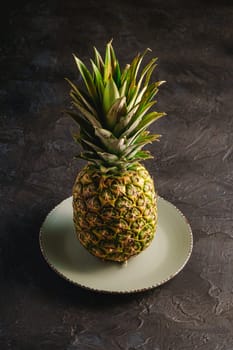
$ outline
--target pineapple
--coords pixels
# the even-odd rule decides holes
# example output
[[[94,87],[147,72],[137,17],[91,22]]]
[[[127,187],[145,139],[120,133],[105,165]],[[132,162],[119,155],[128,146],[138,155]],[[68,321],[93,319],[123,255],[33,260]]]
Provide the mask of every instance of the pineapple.
[[[153,99],[158,91],[158,87],[165,81],[150,83],[152,73],[156,65],[157,58],[154,58],[139,72],[142,61],[149,49],[142,54],[138,54],[122,71],[111,42],[107,43],[104,59],[95,47],[90,71],[81,60],[74,55],[75,62],[83,80],[84,88],[79,87],[68,79],[67,80],[71,87],[70,96],[74,107],[66,112],[79,124],[79,133],[73,137],[82,147],[81,158],[87,160],[87,165],[79,172],[73,187],[73,217],[76,234],[81,244],[93,255],[104,260],[120,262],[125,262],[131,257],[143,251],[151,242],[155,234],[157,221],[157,196],[152,178],[141,162],[151,157],[150,151],[141,150],[146,144],[159,140],[160,135],[148,132],[148,126],[166,113],[148,110],[157,102]]]

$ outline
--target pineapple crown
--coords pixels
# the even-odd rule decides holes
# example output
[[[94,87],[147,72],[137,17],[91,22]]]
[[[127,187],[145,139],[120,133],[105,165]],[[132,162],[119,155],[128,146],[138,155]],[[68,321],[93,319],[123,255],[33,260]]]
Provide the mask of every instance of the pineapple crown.
[[[141,150],[145,145],[154,141],[158,141],[161,135],[156,134],[152,134],[147,130],[150,124],[167,114],[162,112],[149,111],[156,102],[153,98],[158,93],[158,87],[165,81],[159,81],[150,83],[151,75],[157,65],[157,58],[153,58],[142,70],[139,76],[139,69],[143,59],[146,54],[151,49],[146,49],[143,54],[138,54],[122,71],[117,59],[112,44],[112,40],[106,45],[105,58],[103,59],[97,49],[94,46],[94,58],[91,62],[92,70],[88,70],[86,66],[79,58],[74,55],[75,62],[83,80],[85,89],[83,90],[66,78],[71,87],[70,94],[73,106],[72,110],[66,112],[79,124],[79,133],[74,136],[75,141],[82,145],[83,150],[79,157],[87,160],[103,170],[107,172],[111,169],[127,169],[137,162],[147,159],[152,157],[149,151]]]

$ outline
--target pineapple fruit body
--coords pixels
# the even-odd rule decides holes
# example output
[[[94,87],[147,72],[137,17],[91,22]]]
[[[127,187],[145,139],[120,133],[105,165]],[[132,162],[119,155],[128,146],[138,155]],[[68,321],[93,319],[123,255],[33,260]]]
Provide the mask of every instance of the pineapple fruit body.
[[[118,170],[117,172],[104,174],[98,169],[94,165],[88,164],[78,175],[73,188],[73,216],[76,233],[81,244],[92,254],[104,260],[123,262],[127,260],[132,256],[138,254],[150,245],[155,233],[157,221],[157,215],[156,194],[153,181],[145,167],[137,162],[131,169],[125,170]]]

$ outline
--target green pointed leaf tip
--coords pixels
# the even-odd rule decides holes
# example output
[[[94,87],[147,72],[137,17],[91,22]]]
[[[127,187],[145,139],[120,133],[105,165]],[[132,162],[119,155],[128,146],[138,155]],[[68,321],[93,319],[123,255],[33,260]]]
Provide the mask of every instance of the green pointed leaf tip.
[[[104,82],[107,83],[110,78],[111,80],[111,78],[113,74],[114,64],[111,54],[111,42],[109,42],[106,47],[105,55],[104,70]]]
[[[112,77],[107,81],[103,93],[103,109],[105,113],[106,114],[107,114],[110,108],[114,103],[120,96],[119,91],[115,82]]]
[[[131,63],[126,65],[122,71],[111,41],[107,43],[103,57],[94,46],[94,53],[93,57],[90,61],[90,68],[89,70],[82,60],[75,55],[73,55],[78,70],[84,83],[85,89],[83,90],[68,79],[66,79],[71,88],[70,97],[73,103],[73,108],[66,112],[80,125],[80,138],[75,139],[89,152],[83,152],[82,157],[100,166],[112,167],[114,162],[116,167],[126,167],[133,162],[139,161],[149,157],[148,151],[141,151],[142,147],[151,142],[157,141],[159,137],[151,134],[147,131],[149,126],[157,120],[167,114],[155,111],[149,112],[156,102],[154,98],[158,91],[158,88],[166,81],[151,82],[153,72],[157,65],[157,57],[152,58],[147,64],[143,66],[144,57],[152,50],[148,48],[141,54],[137,54],[132,60]]]

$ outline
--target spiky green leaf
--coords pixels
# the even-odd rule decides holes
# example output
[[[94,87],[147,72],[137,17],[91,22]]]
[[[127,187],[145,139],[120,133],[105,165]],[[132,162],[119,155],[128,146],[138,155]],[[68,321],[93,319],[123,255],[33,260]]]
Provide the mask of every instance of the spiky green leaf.
[[[113,135],[111,131],[101,128],[96,128],[95,131],[96,136],[100,139],[102,143],[106,148],[106,150],[110,153],[119,155],[126,147],[126,140],[125,138],[121,138],[119,139]]]
[[[82,104],[84,108],[86,108],[94,115],[96,115],[96,112],[93,106],[89,103],[87,99],[84,95],[84,93],[79,90],[81,89],[77,89],[79,88],[67,78],[64,79],[68,82],[72,89],[70,93],[70,97],[71,96],[73,100],[77,100]]]
[[[110,44],[110,50],[112,65],[112,76],[118,88],[121,86],[121,72],[119,63],[116,57],[115,52],[112,46],[112,44]]]
[[[147,115],[149,116],[143,120],[134,131],[130,136],[129,141],[130,144],[133,144],[140,133],[144,132],[148,126],[156,120],[160,118],[165,115],[167,115],[164,113],[153,112]],[[153,113],[156,113],[156,115],[153,115]],[[160,137],[160,135],[157,136]]]
[[[91,133],[94,130],[91,124],[81,115],[77,112],[72,112],[74,111],[67,110],[66,112],[79,126],[85,130],[86,130]]]
[[[116,100],[120,97],[118,88],[117,87],[112,77],[107,81],[103,93],[103,111],[107,114],[110,108]]]
[[[127,113],[126,100],[125,96],[124,96],[115,100],[115,101],[110,108],[106,116],[107,125],[109,126],[110,130],[112,130],[115,126],[118,120]]]
[[[99,97],[99,101],[102,102],[103,93],[104,87],[103,79],[100,71],[96,64],[95,64],[93,60],[91,60],[91,62],[93,70],[94,84],[95,82],[96,87]]]
[[[91,74],[85,65],[79,58],[74,55],[75,62],[85,83],[87,90],[92,98],[95,105],[99,104],[98,103],[98,98],[96,88],[96,86],[91,75]]]
[[[95,63],[101,73],[102,74],[104,70],[104,62],[101,55],[100,54],[98,50],[94,47],[95,61]]]
[[[110,78],[111,80],[113,73],[113,68],[111,52],[111,42],[109,42],[106,47],[105,55],[104,70],[104,82],[107,83]]]
[[[140,106],[138,107],[136,112],[133,114],[131,119],[128,125],[126,130],[122,135],[122,137],[126,136],[127,137],[133,133],[136,129],[141,121],[143,120],[144,116],[150,108],[154,105],[154,100],[153,102],[147,103],[148,104],[144,106],[143,110],[139,110]]]
[[[102,126],[100,122],[98,121],[94,115],[82,106],[82,104],[77,101],[74,100],[73,103],[74,106],[76,107],[86,120],[90,121],[89,122],[93,127],[94,128],[98,127],[101,128]]]

